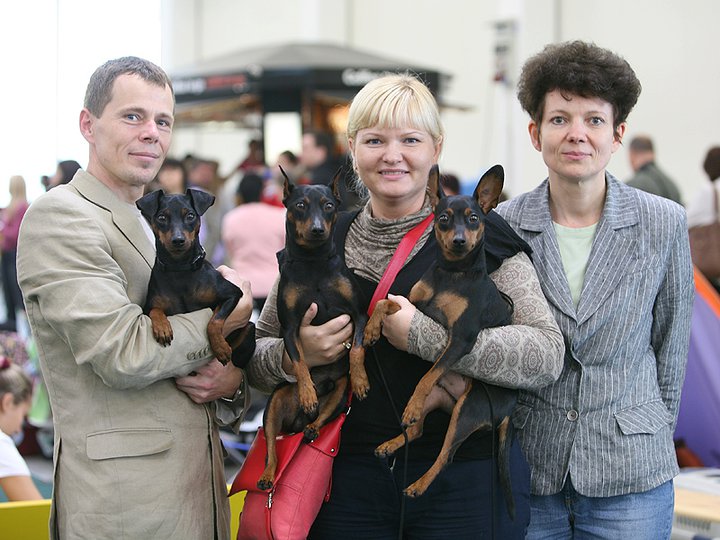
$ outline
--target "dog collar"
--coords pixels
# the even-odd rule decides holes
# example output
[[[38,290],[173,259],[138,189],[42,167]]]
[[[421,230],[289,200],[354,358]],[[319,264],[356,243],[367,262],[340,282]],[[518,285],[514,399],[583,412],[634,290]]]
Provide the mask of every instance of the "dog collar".
[[[202,266],[206,256],[206,252],[202,246],[200,246],[200,250],[196,256],[191,261],[187,263],[170,264],[162,261],[156,257],[156,263],[162,271],[169,272],[180,272],[193,271],[197,270]]]

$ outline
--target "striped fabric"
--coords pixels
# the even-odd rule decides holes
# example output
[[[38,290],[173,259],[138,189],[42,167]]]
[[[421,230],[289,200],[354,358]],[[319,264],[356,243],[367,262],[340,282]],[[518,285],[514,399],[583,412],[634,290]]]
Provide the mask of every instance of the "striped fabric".
[[[673,443],[673,432],[686,365],[694,286],[684,210],[679,205],[624,185],[608,174],[606,202],[591,252],[578,309],[573,305],[549,211],[547,179],[536,189],[502,204],[497,210],[533,248],[533,258],[543,291],[565,338],[566,349],[563,372],[557,381],[539,391],[523,391],[513,419],[532,470],[532,493],[546,496],[560,491],[568,473],[577,491],[586,496],[612,496],[651,489],[672,478],[678,472]]]

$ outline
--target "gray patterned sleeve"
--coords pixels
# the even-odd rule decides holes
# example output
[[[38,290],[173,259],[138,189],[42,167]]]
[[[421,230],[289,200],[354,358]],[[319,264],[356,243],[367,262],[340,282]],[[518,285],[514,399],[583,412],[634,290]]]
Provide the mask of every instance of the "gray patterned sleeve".
[[[246,369],[246,375],[251,386],[265,393],[270,393],[278,383],[285,381],[295,382],[294,376],[289,375],[283,370],[282,361],[284,350],[283,341],[280,337],[280,325],[277,313],[277,280],[266,299],[264,307],[256,324],[256,350]]]
[[[535,389],[545,386],[558,378],[563,367],[564,343],[562,335],[543,294],[533,265],[526,253],[521,253],[504,261],[501,267],[490,276],[500,290],[512,298],[514,305],[512,325],[487,329],[480,332],[473,350],[456,363],[456,370],[465,375],[505,387],[527,389]],[[409,337],[409,352],[429,361],[434,361],[447,342],[447,332],[442,326],[418,311],[412,319]]]

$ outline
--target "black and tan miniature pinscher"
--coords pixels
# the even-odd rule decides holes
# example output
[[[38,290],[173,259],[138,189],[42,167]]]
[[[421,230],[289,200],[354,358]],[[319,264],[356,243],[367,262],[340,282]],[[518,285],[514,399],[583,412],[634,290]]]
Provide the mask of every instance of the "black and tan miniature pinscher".
[[[459,359],[471,351],[481,329],[510,324],[513,309],[511,301],[499,291],[487,274],[484,244],[485,215],[497,205],[504,181],[504,171],[500,165],[495,165],[481,178],[472,196],[445,196],[440,185],[437,165],[431,171],[427,188],[434,213],[434,229],[438,247],[438,258],[411,290],[408,298],[419,310],[448,329],[448,342],[430,369],[419,382],[405,409],[402,420],[409,442],[421,437],[424,419],[430,411],[441,408],[451,415],[444,443],[434,464],[424,475],[403,492],[412,498],[422,495],[440,472],[453,458],[459,446],[473,433],[480,430],[496,431],[498,436],[498,464],[500,480],[510,516],[515,516],[509,473],[509,454],[513,430],[510,416],[516,402],[516,392],[464,377],[454,372],[451,376],[462,382],[460,392],[450,392],[451,382],[445,378]],[[399,305],[389,300],[381,300],[377,305],[366,327],[364,344],[368,346],[379,339],[384,315],[398,311]],[[380,458],[392,455],[405,444],[405,437],[401,435],[377,447],[375,452]]]
[[[280,267],[277,298],[277,309],[285,349],[294,369],[297,383],[279,385],[270,396],[266,405],[263,422],[267,444],[267,465],[257,484],[261,490],[272,488],[277,465],[275,438],[279,433],[304,433],[305,439],[314,441],[320,428],[339,414],[347,402],[348,375],[354,396],[363,400],[370,388],[364,364],[363,334],[367,316],[360,308],[357,288],[353,276],[336,250],[333,238],[333,231],[340,202],[338,191],[339,171],[330,185],[293,185],[281,169],[285,177],[283,202],[286,208],[286,247],[278,256]],[[348,354],[331,364],[308,369],[299,335],[301,321],[312,302],[318,306],[318,312],[311,324],[319,325],[342,314],[349,314],[355,329]]]
[[[231,333],[226,340],[222,332],[224,322],[236,306],[243,294],[241,289],[223,277],[205,258],[205,252],[199,241],[201,217],[214,202],[215,196],[200,190],[187,189],[185,194],[166,194],[161,190],[154,191],[144,196],[135,203],[150,225],[156,240],[156,259],[151,274],[144,311],[150,318],[155,339],[165,347],[173,340],[173,330],[167,316],[209,308],[215,310],[207,326],[209,345],[217,359],[225,365],[231,360],[237,367],[245,367],[255,348],[255,326],[251,323]]]

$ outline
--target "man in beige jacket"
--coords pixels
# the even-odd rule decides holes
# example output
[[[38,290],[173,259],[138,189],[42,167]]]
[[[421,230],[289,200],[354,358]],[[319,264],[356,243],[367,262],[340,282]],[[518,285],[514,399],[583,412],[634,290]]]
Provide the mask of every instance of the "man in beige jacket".
[[[145,60],[129,57],[106,62],[91,76],[80,118],[80,131],[90,145],[87,171],[79,170],[69,184],[57,187],[33,202],[21,227],[18,254],[18,274],[51,403],[55,427],[53,504],[50,526],[51,538],[193,539],[228,539],[229,513],[218,424],[238,425],[246,404],[247,388],[242,371],[230,365],[224,367],[212,358],[205,328],[213,311],[209,309],[170,317],[175,337],[170,346],[162,347],[153,338],[150,319],[141,313],[155,256],[153,236],[134,204],[162,164],[170,146],[175,101],[169,78],[160,68]],[[249,285],[225,267],[222,273],[242,287],[245,295],[225,325],[226,334],[246,323],[252,310]]]

